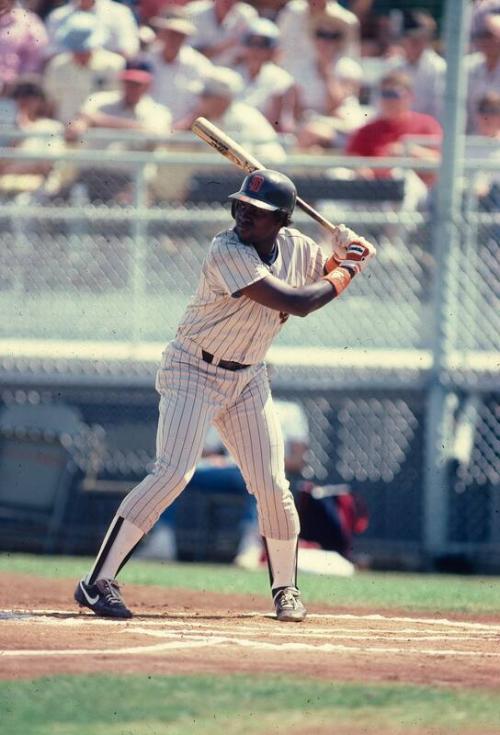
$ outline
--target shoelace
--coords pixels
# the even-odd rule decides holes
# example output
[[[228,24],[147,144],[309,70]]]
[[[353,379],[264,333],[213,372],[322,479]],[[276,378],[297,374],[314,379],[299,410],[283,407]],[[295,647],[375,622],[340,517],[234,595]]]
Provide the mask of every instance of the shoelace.
[[[120,589],[117,583],[113,581],[107,580],[103,580],[102,585],[103,588],[102,593],[107,603],[113,605],[122,605],[124,604],[120,593]]]
[[[297,606],[298,591],[294,591],[293,589],[285,589],[281,594],[280,602],[282,607],[289,606],[295,609]]]

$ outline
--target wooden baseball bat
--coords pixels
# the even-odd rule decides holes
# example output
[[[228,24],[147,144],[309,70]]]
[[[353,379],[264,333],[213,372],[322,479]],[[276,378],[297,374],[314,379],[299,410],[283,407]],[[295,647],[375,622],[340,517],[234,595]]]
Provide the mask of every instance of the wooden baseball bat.
[[[215,125],[203,117],[197,117],[191,126],[191,130],[201,139],[237,166],[248,174],[258,169],[266,168],[261,162],[249,153],[240,145]],[[301,198],[297,196],[296,205],[327,230],[332,233],[335,233],[337,227],[326,219],[315,209]]]

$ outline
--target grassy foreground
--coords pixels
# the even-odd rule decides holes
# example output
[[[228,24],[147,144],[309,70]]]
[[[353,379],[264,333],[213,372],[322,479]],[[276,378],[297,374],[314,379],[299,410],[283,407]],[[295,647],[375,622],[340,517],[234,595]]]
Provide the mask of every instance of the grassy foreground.
[[[217,735],[390,735],[499,735],[500,692],[402,685],[397,683],[364,685],[362,671],[358,672],[360,683],[341,683],[282,676],[104,676],[55,676],[15,681],[0,681],[0,733],[7,735]],[[300,583],[307,601],[357,608],[361,613],[370,609],[431,612],[440,617],[449,612],[468,614],[490,614],[500,609],[500,581],[496,578],[361,572],[348,579],[303,574]],[[229,566],[160,563],[136,561],[128,564],[122,578],[127,583],[269,596],[267,571],[245,572]],[[88,569],[91,559],[10,554],[0,554],[0,571],[54,578],[78,578]]]
[[[349,578],[304,574],[300,575],[300,586],[307,601],[345,607],[356,607],[360,609],[392,609],[427,612],[442,616],[448,612],[468,614],[485,614],[500,613],[500,579],[496,577],[445,575],[429,575],[371,572],[360,572]],[[267,570],[263,569],[253,572],[242,571],[230,565],[176,564],[131,560],[120,576],[121,581],[130,584],[156,585],[233,594],[269,595]],[[52,578],[80,578],[91,565],[91,559],[53,556],[49,557],[0,553],[0,572],[17,572]]]
[[[342,734],[389,735],[469,735],[498,733],[498,699],[494,694],[475,691],[460,692],[426,687],[391,685],[367,686],[275,677],[237,676],[218,677],[107,677],[99,676],[51,677],[32,681],[0,682],[0,710],[2,714],[2,732],[9,735],[185,735],[193,733],[208,735],[310,735]]]

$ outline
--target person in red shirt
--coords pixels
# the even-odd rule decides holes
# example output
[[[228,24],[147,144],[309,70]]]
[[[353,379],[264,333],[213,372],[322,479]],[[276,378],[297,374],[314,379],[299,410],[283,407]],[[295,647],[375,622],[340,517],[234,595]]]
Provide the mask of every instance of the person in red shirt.
[[[348,155],[375,157],[393,156],[398,157],[410,156],[420,159],[437,160],[440,156],[440,144],[442,137],[442,126],[433,116],[416,112],[411,109],[413,95],[412,82],[409,76],[403,72],[393,71],[382,77],[379,88],[379,114],[370,122],[355,131],[347,142],[346,151]],[[417,190],[420,186],[421,191],[415,197],[420,199],[426,196],[428,188],[434,183],[435,174],[421,174],[413,180],[412,184]],[[365,178],[388,177],[393,173],[385,169],[374,169],[364,168],[357,173]],[[424,144],[421,140],[411,141],[415,136],[429,138],[429,143]]]

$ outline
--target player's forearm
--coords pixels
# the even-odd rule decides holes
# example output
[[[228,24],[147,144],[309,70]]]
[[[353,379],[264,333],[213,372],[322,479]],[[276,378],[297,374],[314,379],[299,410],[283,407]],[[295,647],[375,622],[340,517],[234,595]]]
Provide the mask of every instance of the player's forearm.
[[[291,305],[286,308],[287,313],[297,316],[304,317],[324,306],[334,299],[338,294],[338,292],[330,281],[323,279],[309,286],[298,288],[293,296]],[[350,275],[346,276],[350,279]]]

